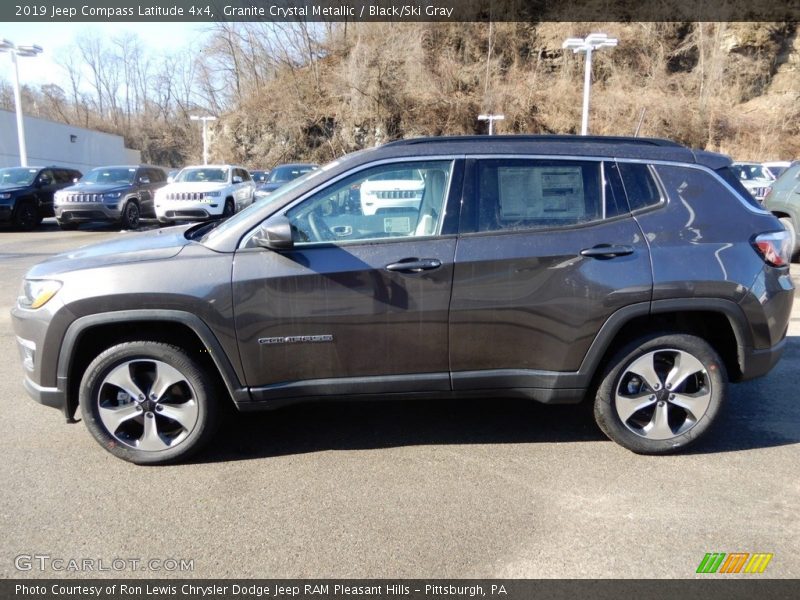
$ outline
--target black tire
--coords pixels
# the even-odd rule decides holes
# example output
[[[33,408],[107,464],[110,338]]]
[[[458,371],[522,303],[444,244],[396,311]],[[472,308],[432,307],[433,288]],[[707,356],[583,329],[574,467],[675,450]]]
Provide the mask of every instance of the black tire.
[[[783,217],[779,220],[789,234],[793,248],[791,255],[791,262],[800,262],[800,244],[797,243],[797,234],[796,229],[790,217]]]
[[[78,229],[80,223],[72,222],[67,222],[57,221],[58,227],[62,230],[66,231],[70,231]]]
[[[727,396],[727,371],[717,352],[702,338],[686,334],[655,334],[641,338],[620,349],[609,362],[598,387],[594,403],[595,420],[602,431],[611,439],[631,451],[641,454],[667,454],[682,450],[706,434],[715,421]],[[674,386],[670,381],[670,371],[678,365],[680,372],[688,374],[682,381],[678,376]]]
[[[28,199],[18,201],[14,215],[14,224],[17,229],[24,231],[30,231],[34,229],[38,226],[42,219],[40,215],[35,201]]]
[[[96,357],[87,368],[80,383],[79,399],[85,425],[97,442],[116,457],[140,465],[166,464],[186,459],[205,445],[216,431],[218,420],[217,387],[197,362],[179,347],[166,343],[150,341],[131,341],[112,346]],[[160,380],[164,382],[159,390],[150,389]]]
[[[122,209],[121,224],[123,229],[133,230],[138,228],[140,224],[140,210],[138,204],[135,200],[129,200]]]
[[[226,200],[221,218],[226,219],[234,215],[236,211],[235,203],[232,198],[227,198]]]

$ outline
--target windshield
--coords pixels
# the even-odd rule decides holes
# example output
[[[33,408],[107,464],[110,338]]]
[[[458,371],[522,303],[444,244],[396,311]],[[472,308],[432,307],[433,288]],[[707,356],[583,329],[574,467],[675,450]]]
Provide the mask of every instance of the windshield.
[[[229,169],[223,168],[184,168],[174,179],[175,182],[204,182],[227,183]]]
[[[276,209],[280,206],[285,203],[287,197],[297,188],[313,177],[320,175],[323,171],[322,168],[310,171],[281,187],[273,193],[255,202],[225,221],[219,226],[206,233],[199,241],[204,243],[223,233],[238,224],[242,219],[247,219],[252,212],[274,204]]]
[[[37,169],[18,168],[8,168],[0,169],[0,185],[4,186],[17,185],[31,185],[38,171]]]
[[[84,176],[81,180],[82,183],[113,184],[132,184],[134,180],[136,168],[99,168],[91,171]]]
[[[267,181],[271,183],[287,182],[291,181],[304,174],[316,168],[314,165],[284,165],[275,168],[270,174]]]

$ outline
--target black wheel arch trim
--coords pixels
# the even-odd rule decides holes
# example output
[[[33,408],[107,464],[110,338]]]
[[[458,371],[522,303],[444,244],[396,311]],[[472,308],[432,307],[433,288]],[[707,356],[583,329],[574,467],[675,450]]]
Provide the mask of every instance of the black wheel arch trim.
[[[210,327],[196,315],[184,311],[143,309],[133,310],[115,311],[84,316],[73,321],[67,329],[60,348],[57,366],[57,388],[66,392],[68,388],[68,378],[74,357],[74,349],[85,332],[93,327],[115,323],[155,321],[178,323],[187,327],[194,332],[206,348],[220,374],[223,382],[235,403],[251,401],[249,390],[243,386],[234,366],[223,349]],[[65,413],[69,419],[74,413],[77,404],[69,400],[63,404]]]
[[[641,303],[623,307],[611,315],[603,325],[588,350],[576,375],[579,379],[575,383],[588,385],[616,336],[628,322],[635,318],[648,315],[653,316],[670,313],[710,312],[719,313],[726,317],[731,327],[737,343],[737,360],[741,369],[745,370],[747,356],[753,350],[753,338],[742,308],[734,301],[718,298],[687,298],[683,299],[673,299],[655,300],[649,303]]]

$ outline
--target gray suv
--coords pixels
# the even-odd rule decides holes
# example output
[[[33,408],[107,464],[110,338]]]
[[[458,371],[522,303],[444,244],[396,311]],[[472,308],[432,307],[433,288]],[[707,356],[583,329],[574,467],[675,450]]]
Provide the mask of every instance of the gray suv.
[[[41,403],[60,409],[71,422],[79,405],[88,431],[109,453],[136,463],[164,463],[185,458],[212,438],[222,404],[231,403],[241,411],[270,409],[301,401],[393,397],[508,396],[548,403],[592,402],[597,423],[610,438],[636,453],[661,454],[680,450],[705,435],[724,406],[728,384],[767,374],[782,354],[794,292],[788,264],[790,243],[786,230],[741,187],[726,156],[686,148],[661,139],[556,136],[415,138],[352,154],[305,175],[227,220],[137,234],[49,259],[28,271],[12,315],[29,394]],[[364,183],[402,170],[423,181],[419,204],[383,207],[368,215],[350,193]]]
[[[76,184],[56,193],[54,200],[55,214],[59,227],[63,229],[76,229],[81,222],[98,221],[108,221],[120,224],[123,229],[135,229],[139,227],[141,218],[155,218],[154,197],[156,190],[166,185],[168,179],[165,172],[162,168],[146,165],[104,166],[91,170]]]

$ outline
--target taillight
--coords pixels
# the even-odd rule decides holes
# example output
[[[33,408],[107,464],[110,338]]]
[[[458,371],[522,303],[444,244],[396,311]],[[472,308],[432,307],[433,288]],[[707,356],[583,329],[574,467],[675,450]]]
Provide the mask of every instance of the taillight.
[[[778,267],[789,266],[793,243],[788,232],[784,230],[779,232],[773,232],[761,234],[755,237],[752,243],[756,250],[766,263],[772,266]]]

